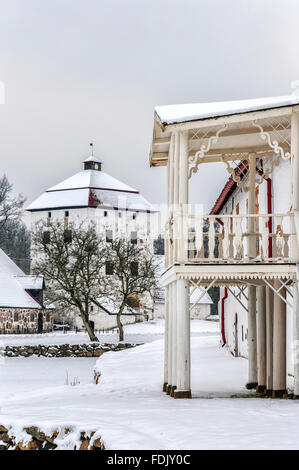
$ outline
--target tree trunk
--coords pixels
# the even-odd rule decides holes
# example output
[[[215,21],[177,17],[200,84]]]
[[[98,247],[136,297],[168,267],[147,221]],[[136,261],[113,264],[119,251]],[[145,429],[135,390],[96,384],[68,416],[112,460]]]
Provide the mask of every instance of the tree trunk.
[[[89,320],[88,320],[83,312],[79,312],[81,313],[81,317],[84,325],[89,336],[90,340],[90,341],[94,341],[98,342],[99,341],[94,332],[90,324]]]
[[[124,332],[123,325],[121,321],[121,315],[125,307],[125,303],[124,301],[121,305],[121,306],[117,315],[117,324],[119,331],[119,342],[124,341]]]
[[[120,311],[117,315],[117,324],[119,331],[119,342],[124,341],[124,333],[123,324],[121,322],[121,315]]]

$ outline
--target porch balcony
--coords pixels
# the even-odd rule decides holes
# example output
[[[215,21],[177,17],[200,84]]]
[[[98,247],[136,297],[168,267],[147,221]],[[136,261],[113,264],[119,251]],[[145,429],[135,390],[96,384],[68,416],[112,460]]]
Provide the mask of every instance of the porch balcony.
[[[165,286],[178,279],[189,280],[193,284],[210,286],[215,285],[239,285],[249,283],[253,285],[263,284],[276,279],[283,280],[287,279],[292,283],[295,279],[297,255],[297,242],[292,213],[278,214],[262,214],[230,215],[225,214],[196,216],[192,215],[182,216],[183,210],[172,217],[172,222],[166,232],[167,245],[166,269],[162,279]]]
[[[296,233],[291,231],[291,222],[292,214],[288,213],[286,214],[258,214],[236,215],[210,215],[199,217],[189,217],[189,221],[194,222],[194,227],[192,231],[189,231],[187,259],[188,263],[192,262],[197,263],[221,264],[260,263],[292,263],[292,238],[296,242]],[[252,224],[255,230],[252,232],[248,229]]]

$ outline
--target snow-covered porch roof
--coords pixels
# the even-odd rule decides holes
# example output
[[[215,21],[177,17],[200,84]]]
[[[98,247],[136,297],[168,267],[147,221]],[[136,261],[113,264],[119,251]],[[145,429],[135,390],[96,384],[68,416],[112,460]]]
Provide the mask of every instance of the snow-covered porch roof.
[[[237,158],[240,160],[245,159],[250,153],[254,153],[260,158],[276,153],[279,145],[285,153],[290,152],[291,116],[292,112],[299,110],[299,95],[294,95],[226,102],[222,102],[161,106],[155,107],[153,139],[150,157],[150,166],[163,166],[167,165],[171,142],[174,131],[184,131],[189,133],[189,158],[202,162],[228,161]]]

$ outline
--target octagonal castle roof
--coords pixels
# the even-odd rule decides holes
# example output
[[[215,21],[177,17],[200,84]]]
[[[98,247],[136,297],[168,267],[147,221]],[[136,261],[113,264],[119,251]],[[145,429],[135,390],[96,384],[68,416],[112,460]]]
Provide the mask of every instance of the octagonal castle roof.
[[[105,172],[101,171],[102,162],[92,155],[84,160],[84,170],[81,171],[48,189],[28,206],[27,210],[31,212],[58,209],[64,209],[90,207],[94,207],[126,209],[140,211],[151,211],[151,204],[135,189],[118,180]]]

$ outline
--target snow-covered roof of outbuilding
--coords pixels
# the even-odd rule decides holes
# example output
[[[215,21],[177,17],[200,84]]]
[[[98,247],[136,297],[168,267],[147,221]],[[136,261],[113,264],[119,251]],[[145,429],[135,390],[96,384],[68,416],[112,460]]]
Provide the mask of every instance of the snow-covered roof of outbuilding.
[[[299,96],[295,94],[285,96],[261,98],[235,101],[186,104],[158,106],[154,109],[161,123],[166,125],[224,116],[238,114],[287,106],[291,106],[299,103]]]
[[[41,305],[24,289],[40,288],[38,287],[32,287],[33,285],[38,286],[42,277],[38,276],[36,281],[34,281],[34,276],[28,276],[28,287],[25,287],[26,282],[25,281],[26,276],[22,270],[6,255],[2,249],[0,249],[0,307],[36,309],[41,309]]]
[[[139,191],[129,186],[106,173],[100,170],[90,169],[85,169],[53,186],[48,189],[27,207],[27,211],[36,211],[63,208],[88,207],[103,207],[146,211],[151,210],[151,206],[149,202],[140,195]],[[90,161],[99,162],[95,157],[92,156],[84,162]]]

